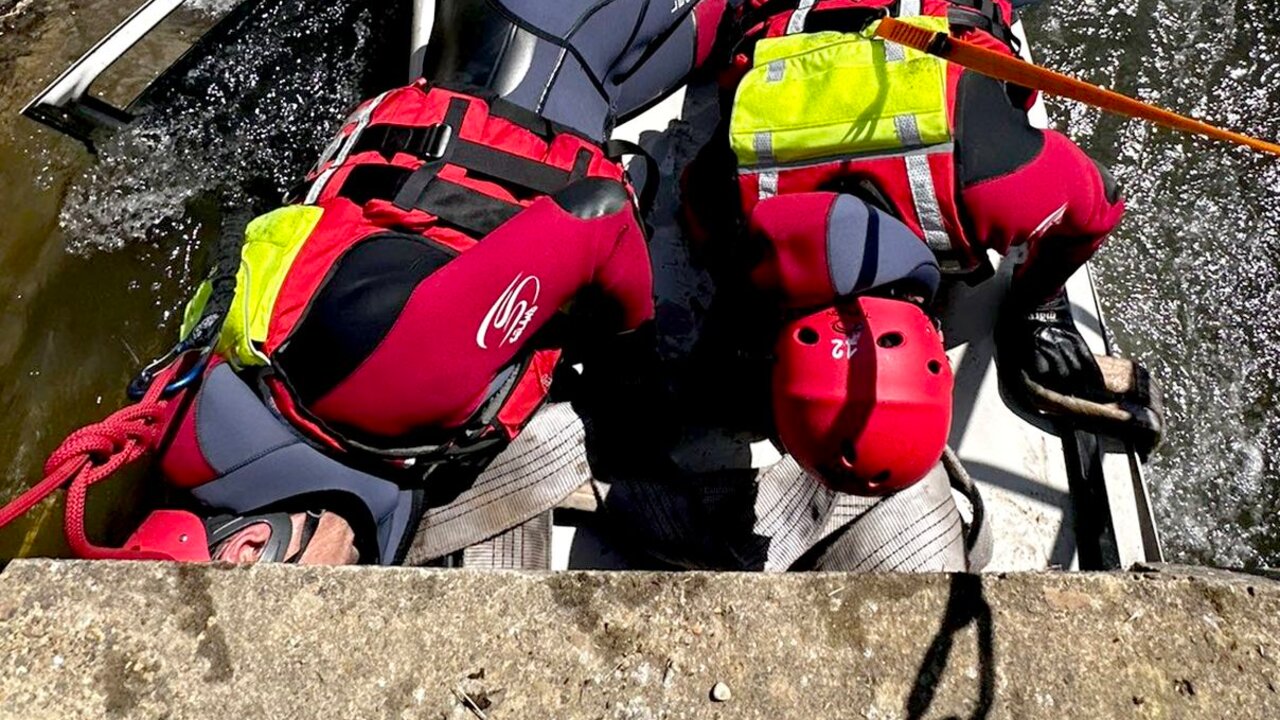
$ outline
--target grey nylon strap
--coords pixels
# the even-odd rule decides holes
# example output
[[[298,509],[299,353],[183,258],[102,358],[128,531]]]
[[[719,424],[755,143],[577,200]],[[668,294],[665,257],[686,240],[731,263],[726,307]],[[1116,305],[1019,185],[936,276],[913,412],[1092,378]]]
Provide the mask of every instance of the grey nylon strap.
[[[504,450],[470,487],[449,504],[429,509],[423,516],[405,561],[408,565],[418,565],[455,552],[505,532],[552,508],[591,477],[584,442],[585,436],[582,422],[567,403],[556,403],[542,408],[512,444]]]
[[[754,484],[719,472],[681,478],[678,483],[627,481],[597,488],[605,498],[605,527],[626,528],[611,539],[627,543],[633,552],[649,552],[667,561],[696,567],[737,562],[738,566],[725,569],[784,571],[827,537],[840,536],[820,557],[820,569],[960,571],[966,568],[960,515],[949,490],[946,473],[938,469],[910,489],[883,499],[835,493],[811,478],[788,456],[759,474]],[[712,531],[705,521],[712,516],[720,520]],[[698,554],[702,547],[709,548],[707,556]],[[735,518],[744,512],[755,517]]]
[[[540,514],[520,525],[489,539],[468,547],[463,552],[462,567],[469,568],[499,570],[519,570],[534,571],[551,569],[551,548],[552,514],[549,510]]]
[[[897,17],[901,18],[918,16],[922,12],[921,7],[922,5],[921,0],[900,0]]]
[[[951,492],[946,472],[939,465],[916,485],[880,501],[855,520],[842,527],[816,560],[814,570],[866,572],[948,572],[965,571],[968,566],[965,558],[962,520]]]
[[[707,557],[705,563],[778,571],[787,569],[823,539],[840,534],[820,559],[823,569],[883,570],[964,570],[965,564],[959,514],[947,488],[945,473],[936,472],[906,491],[884,499],[837,494],[810,478],[789,456],[758,474],[755,482],[734,473],[692,474],[677,483],[628,479],[609,484],[596,481],[597,491],[604,499],[603,523],[607,527],[620,522],[636,550],[672,548],[688,557],[690,565],[701,566],[698,549],[708,515],[740,514],[743,522],[725,524],[740,531],[709,539],[708,547],[734,546],[728,556]],[[538,570],[549,566],[549,510],[590,477],[581,422],[567,404],[546,406],[506,451],[454,502],[426,513],[405,562],[418,565],[465,548],[463,566]]]

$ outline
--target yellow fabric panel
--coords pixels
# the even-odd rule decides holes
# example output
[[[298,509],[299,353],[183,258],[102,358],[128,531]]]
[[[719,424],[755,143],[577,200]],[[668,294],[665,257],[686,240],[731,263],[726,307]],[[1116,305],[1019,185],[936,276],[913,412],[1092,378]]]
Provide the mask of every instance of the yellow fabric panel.
[[[186,338],[191,334],[199,320],[213,288],[209,280],[201,282],[192,298],[187,304],[184,311],[183,319],[179,333],[179,339]]]
[[[946,102],[946,61],[899,45],[905,59],[886,61],[884,41],[852,33],[824,32],[763,39],[757,44],[753,66],[738,87],[730,124],[730,141],[741,166],[758,166],[902,149],[895,118],[913,116],[923,147],[951,141]],[[908,19],[913,24],[939,31],[948,31],[947,19],[922,16]]]
[[[265,341],[274,304],[286,275],[304,242],[319,223],[324,211],[320,207],[293,204],[255,218],[247,227],[237,276],[236,293],[215,349],[219,354],[238,367],[267,364],[268,359],[257,350],[256,344]],[[184,338],[198,320],[211,290],[207,280],[200,286],[184,312],[183,333]]]

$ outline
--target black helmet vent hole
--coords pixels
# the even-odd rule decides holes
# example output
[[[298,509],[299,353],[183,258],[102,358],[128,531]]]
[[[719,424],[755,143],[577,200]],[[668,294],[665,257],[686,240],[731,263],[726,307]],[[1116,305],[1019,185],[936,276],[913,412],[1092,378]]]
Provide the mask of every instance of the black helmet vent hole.
[[[856,450],[853,445],[852,441],[848,439],[843,439],[840,445],[840,461],[848,468],[852,468],[856,462],[857,458]]]
[[[877,341],[878,346],[886,348],[893,348],[901,346],[904,342],[904,338],[902,334],[898,332],[891,332],[880,336]]]
[[[937,360],[930,360],[927,365],[928,371],[932,374],[937,375],[941,373],[942,369],[942,364]]]
[[[800,342],[807,345],[816,345],[820,339],[817,331],[809,327],[805,327],[798,330],[797,337]]]
[[[890,480],[891,474],[889,470],[883,470],[876,474],[872,479],[871,483],[873,486],[882,484]]]

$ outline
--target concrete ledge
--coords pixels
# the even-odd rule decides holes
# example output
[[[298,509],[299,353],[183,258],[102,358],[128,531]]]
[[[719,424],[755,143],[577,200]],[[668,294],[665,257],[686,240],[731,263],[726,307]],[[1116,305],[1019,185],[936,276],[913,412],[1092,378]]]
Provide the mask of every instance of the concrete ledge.
[[[1187,717],[1280,718],[1280,583],[1259,577],[1168,572],[1082,575],[898,576],[604,573],[525,574],[379,569],[226,568],[155,564],[16,561],[0,575],[0,716],[7,718],[191,717],[592,718],[871,718],[944,717],[1043,718]],[[732,697],[720,703],[710,698],[715,683],[724,683]]]

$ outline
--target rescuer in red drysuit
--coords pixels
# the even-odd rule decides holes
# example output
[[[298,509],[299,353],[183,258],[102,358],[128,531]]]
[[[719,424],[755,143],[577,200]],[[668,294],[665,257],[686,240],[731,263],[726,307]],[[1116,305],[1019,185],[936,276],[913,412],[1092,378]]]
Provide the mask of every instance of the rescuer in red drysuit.
[[[1140,445],[1153,445],[1161,430],[1159,399],[1141,367],[1118,359],[1096,359],[1072,322],[1065,281],[1091,257],[1123,217],[1124,199],[1112,175],[1059,132],[1031,127],[1027,116],[1034,94],[950,64],[945,78],[952,143],[950,152],[914,150],[904,135],[905,150],[773,166],[739,166],[735,180],[718,182],[725,191],[717,201],[708,202],[705,188],[716,185],[713,174],[739,163],[723,141],[712,145],[685,181],[703,195],[689,194],[690,220],[695,236],[711,237],[719,217],[726,217],[732,204],[747,218],[769,197],[826,190],[851,194],[901,220],[934,250],[944,271],[955,274],[976,273],[986,266],[986,249],[1004,254],[1025,247],[1026,257],[1016,266],[997,335],[1001,373],[1043,410],[1137,439]],[[1012,55],[1018,43],[1008,28],[1014,14],[1007,0],[821,0],[796,4],[750,0],[741,19],[744,40],[735,50],[731,69],[725,73],[723,111],[726,123],[734,111],[734,89],[752,64],[753,42],[792,34],[828,31],[857,32],[886,8],[897,16],[928,15],[948,18],[952,35]],[[752,247],[708,252],[715,263],[727,261],[720,276],[743,275],[754,261]],[[1119,368],[1124,378],[1100,371],[1099,360],[1109,369]]]
[[[172,424],[159,460],[166,481],[189,491],[210,520],[196,539],[199,518],[182,511],[157,512],[135,535],[129,547],[192,558],[307,560],[308,538],[326,531],[341,538],[343,529],[318,511],[336,511],[355,531],[361,562],[394,563],[402,558],[422,504],[424,479],[442,467],[482,467],[516,436],[547,398],[553,375],[566,350],[597,376],[603,361],[647,356],[654,351],[652,280],[644,228],[620,158],[639,149],[607,139],[614,125],[669,94],[710,54],[728,0],[693,0],[672,6],[665,0],[448,0],[435,4],[435,37],[426,50],[424,79],[366,101],[351,114],[291,204],[249,222],[242,246],[220,251],[225,261],[187,309],[185,346],[213,345],[213,358]],[[623,393],[616,405],[641,401],[646,393]]]

